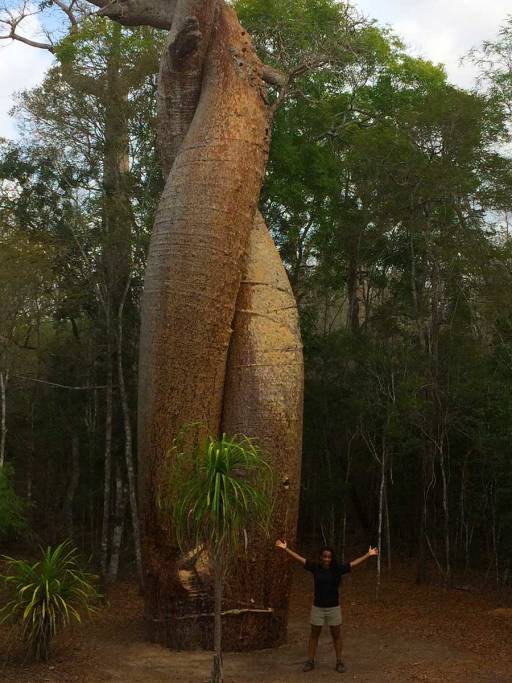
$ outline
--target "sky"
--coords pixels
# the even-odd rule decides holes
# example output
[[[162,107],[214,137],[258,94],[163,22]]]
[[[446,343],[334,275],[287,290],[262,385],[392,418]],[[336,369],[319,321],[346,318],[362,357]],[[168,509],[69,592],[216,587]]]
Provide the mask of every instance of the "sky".
[[[463,87],[471,87],[474,81],[475,69],[471,64],[459,65],[460,58],[483,41],[496,39],[499,27],[512,12],[511,0],[416,0],[354,0],[354,3],[365,16],[376,19],[382,24],[391,26],[406,44],[412,54],[446,65],[448,75],[451,81]],[[12,106],[14,93],[34,86],[40,82],[51,61],[51,56],[48,52],[17,43],[10,44],[6,41],[0,41],[0,137],[16,137],[16,127],[8,112]],[[25,30],[25,35],[32,36],[38,33],[40,28],[35,17],[31,17]]]
[[[499,28],[512,13],[512,3],[508,0],[354,0],[354,3],[365,16],[376,19],[382,24],[391,26],[408,47],[411,54],[425,58],[437,63],[445,64],[449,80],[462,87],[469,88],[474,84],[476,69],[469,63],[460,66],[460,60],[471,48],[479,46],[484,40],[494,40],[497,36]]]
[[[13,96],[15,92],[31,88],[39,84],[52,61],[52,57],[48,51],[30,47],[21,43],[1,40],[0,45],[0,137],[11,138],[16,135],[16,128],[15,123],[8,113],[14,103]],[[23,24],[24,28],[23,33],[26,37],[40,36],[40,26],[36,17],[30,17]],[[0,30],[4,29],[0,25]]]

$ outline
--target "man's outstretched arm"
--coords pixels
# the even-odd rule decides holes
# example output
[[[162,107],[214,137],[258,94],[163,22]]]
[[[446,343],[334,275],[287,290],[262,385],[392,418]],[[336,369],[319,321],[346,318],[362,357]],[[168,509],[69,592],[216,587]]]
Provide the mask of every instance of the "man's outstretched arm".
[[[284,550],[288,554],[294,559],[299,562],[304,566],[306,562],[306,559],[288,548],[287,543],[288,542],[277,539],[275,544],[277,548]]]
[[[373,549],[370,545],[368,552],[364,555],[350,562],[350,567],[352,568],[364,562],[368,559],[373,556],[378,556],[379,552],[378,548],[374,547]]]

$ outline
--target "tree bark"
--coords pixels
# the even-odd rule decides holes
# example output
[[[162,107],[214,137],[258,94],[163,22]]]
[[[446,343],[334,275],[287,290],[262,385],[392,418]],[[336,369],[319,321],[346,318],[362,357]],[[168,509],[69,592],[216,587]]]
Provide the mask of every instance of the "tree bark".
[[[442,483],[443,513],[443,527],[444,535],[445,557],[445,569],[447,582],[451,581],[451,555],[450,532],[449,503],[448,497],[449,495],[445,461],[444,443],[442,441],[440,445],[441,450],[440,455],[440,464]]]
[[[116,315],[123,295],[123,290],[131,271],[131,240],[133,221],[129,189],[129,137],[127,117],[128,87],[122,81],[121,72],[121,26],[114,25],[111,39],[108,46],[109,51],[106,70],[106,83],[101,100],[105,110],[103,157],[103,218],[104,240],[102,257],[103,261],[105,286],[112,299],[114,315]]]
[[[127,475],[133,538],[137,570],[140,586],[143,587],[144,583],[139,518],[137,498],[137,489],[133,455],[133,445],[132,430],[128,397],[124,375],[123,360],[123,317],[126,298],[130,286],[131,278],[128,278],[119,308],[118,313],[117,346],[118,377],[125,438],[125,446],[124,450]]]
[[[3,467],[5,460],[5,450],[7,430],[6,419],[6,392],[9,376],[9,370],[0,372],[0,468]]]
[[[261,218],[254,219],[268,154],[270,115],[260,64],[249,37],[240,25],[232,8],[220,0],[178,0],[163,7],[154,2],[151,7],[136,1],[104,5],[102,13],[123,24],[165,25],[168,17],[170,31],[160,64],[158,144],[166,180],[151,240],[143,293],[139,372],[139,486],[143,524],[143,548],[145,564],[145,612],[150,638],[174,647],[212,647],[213,622],[194,619],[197,614],[212,613],[212,589],[191,592],[179,576],[178,553],[172,532],[158,514],[155,501],[174,439],[185,429],[191,444],[208,434],[241,431],[257,438],[279,470],[285,495],[281,495],[275,525],[290,538],[294,538],[298,503],[302,406],[302,359],[296,307],[283,267]],[[227,629],[224,643],[229,650],[266,646],[284,637],[289,579],[288,569],[272,559],[269,574],[267,564],[271,556],[264,550],[248,592],[260,591],[261,605],[277,604],[281,613],[269,637],[266,626],[238,623],[235,630]],[[240,289],[242,275],[255,267],[263,276],[263,285],[248,276]],[[268,620],[269,609],[253,610]]]
[[[239,287],[268,151],[269,120],[266,104],[263,98],[259,64],[249,39],[229,6],[219,3],[209,45],[205,52],[201,91],[194,117],[172,165],[160,204],[151,241],[143,294],[139,386],[139,466],[141,501],[144,509],[146,574],[146,615],[153,639],[176,645],[177,632],[169,618],[178,608],[178,601],[187,597],[176,570],[177,550],[168,529],[159,521],[155,506],[160,474],[173,441],[183,427],[194,425],[197,435],[218,434],[220,430],[227,356]],[[170,59],[175,69],[181,63],[184,72],[187,68],[187,57],[172,57],[178,50],[177,42],[186,43],[187,24],[173,29],[162,63]],[[198,22],[204,40],[209,34],[207,23],[212,17],[199,15]],[[189,646],[198,645],[191,636]]]
[[[379,497],[378,524],[378,548],[382,549],[382,536],[384,513],[384,507],[386,488],[387,449],[386,435],[384,434],[382,438],[382,447],[380,461],[381,470],[380,474]],[[376,593],[376,598],[379,598],[381,582],[381,573],[382,561],[381,563],[382,552],[377,557],[377,570]]]
[[[118,577],[121,545],[125,523],[127,495],[120,469],[120,467],[116,467],[115,488],[115,504],[111,544],[110,562],[108,572],[108,582],[112,583],[116,581]]]
[[[100,561],[101,572],[104,578],[107,574],[109,547],[109,534],[111,503],[112,454],[112,425],[113,381],[112,352],[110,344],[110,305],[108,305],[107,312],[107,382],[105,394],[105,439],[104,462],[103,501],[102,527],[101,536]]]
[[[300,489],[300,462],[302,433],[303,379],[303,361],[297,309],[288,278],[262,216],[258,213],[250,238],[249,257],[238,298],[227,371],[222,431],[231,434],[239,433],[255,437],[277,474],[279,486],[273,532],[293,544],[296,532]],[[234,604],[273,609],[269,612],[243,614],[243,630],[239,620],[231,619],[225,626],[225,640],[231,645],[236,637],[241,648],[268,647],[284,642],[286,635],[288,600],[291,578],[291,567],[284,553],[275,553],[274,545],[254,529],[250,529],[246,556],[234,568],[228,577],[230,601]]]
[[[63,515],[67,538],[73,539],[74,528],[73,519],[73,504],[80,477],[79,446],[78,436],[73,434],[71,446],[70,472],[68,486],[66,492],[63,509]]]

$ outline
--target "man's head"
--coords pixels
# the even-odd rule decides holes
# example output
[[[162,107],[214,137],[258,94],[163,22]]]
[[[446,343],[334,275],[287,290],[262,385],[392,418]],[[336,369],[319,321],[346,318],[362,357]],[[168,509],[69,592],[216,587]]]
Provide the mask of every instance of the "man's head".
[[[335,560],[334,552],[332,548],[326,546],[321,549],[320,554],[320,562],[323,567],[327,568],[331,567]]]

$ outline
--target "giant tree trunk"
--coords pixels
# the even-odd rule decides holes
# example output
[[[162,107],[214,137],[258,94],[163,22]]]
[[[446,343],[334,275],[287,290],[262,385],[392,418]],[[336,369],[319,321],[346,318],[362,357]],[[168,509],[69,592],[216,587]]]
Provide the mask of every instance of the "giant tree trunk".
[[[145,574],[145,617],[151,639],[171,646],[185,648],[213,646],[213,582],[198,573],[192,584],[189,572],[179,571],[179,554],[171,531],[157,513],[156,498],[172,442],[185,427],[190,440],[224,432],[242,432],[260,442],[283,479],[275,519],[275,529],[293,541],[297,519],[302,421],[302,359],[297,310],[283,266],[257,208],[268,152],[270,117],[260,63],[232,8],[220,0],[184,0],[144,3],[107,3],[102,13],[124,24],[147,24],[171,28],[161,63],[159,87],[159,143],[166,180],[151,241],[143,293],[139,372],[139,489],[143,523]],[[245,583],[232,586],[230,607],[244,608],[244,618],[223,616],[224,649],[263,648],[284,640],[290,578],[285,558],[272,550],[273,542],[251,537]]]
[[[227,355],[240,281],[267,155],[268,114],[262,96],[257,64],[250,42],[240,26],[232,9],[222,4],[215,20],[205,57],[200,96],[195,114],[170,171],[159,207],[151,242],[144,287],[141,336],[139,389],[139,460],[141,504],[145,511],[146,615],[152,638],[178,647],[210,645],[212,624],[201,622],[197,633],[187,630],[185,643],[173,617],[199,611],[180,582],[176,566],[177,551],[169,529],[162,528],[155,510],[155,499],[167,452],[181,429],[192,424],[201,435],[218,433],[220,429]],[[181,66],[176,58],[182,27],[172,29],[170,44],[163,58]],[[209,36],[210,15],[198,17],[203,36]]]
[[[303,371],[302,354],[297,309],[290,284],[278,253],[261,215],[257,214],[249,245],[249,259],[239,293],[227,371],[222,431],[232,434],[240,433],[256,436],[260,445],[268,455],[278,475],[279,488],[274,519],[274,533],[293,544],[295,537],[300,489],[300,466],[303,398],[302,385]],[[275,551],[274,545],[254,530],[249,530],[248,549],[228,578],[231,607],[241,606],[247,610],[230,617],[224,628],[224,639],[240,648],[268,647],[284,641],[286,633],[288,601],[291,578],[291,566],[286,555]]]

